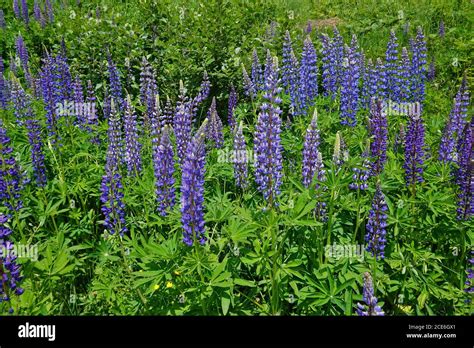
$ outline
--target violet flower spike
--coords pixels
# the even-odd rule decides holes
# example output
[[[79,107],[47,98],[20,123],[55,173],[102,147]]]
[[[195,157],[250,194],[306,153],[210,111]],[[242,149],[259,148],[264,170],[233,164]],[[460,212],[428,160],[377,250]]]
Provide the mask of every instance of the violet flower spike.
[[[181,220],[183,231],[183,241],[186,245],[192,246],[196,241],[203,245],[206,241],[205,232],[204,207],[204,186],[205,166],[206,158],[205,143],[204,143],[207,125],[207,118],[192,139],[190,140],[189,145],[186,149],[185,157],[183,161],[182,170],[181,195]]]

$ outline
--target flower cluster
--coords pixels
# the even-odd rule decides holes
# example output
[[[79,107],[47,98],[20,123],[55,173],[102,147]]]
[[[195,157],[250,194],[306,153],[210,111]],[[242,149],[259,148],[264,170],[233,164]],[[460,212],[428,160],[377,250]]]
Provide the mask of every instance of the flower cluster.
[[[357,305],[357,314],[360,316],[384,316],[384,313],[382,309],[378,304],[378,299],[374,295],[373,281],[370,273],[366,272],[364,275],[363,294],[363,300],[365,303],[364,305],[359,303]]]
[[[210,108],[208,112],[208,117],[209,123],[207,127],[207,132],[208,138],[214,142],[216,148],[222,148],[224,140],[223,137],[223,127],[222,122],[217,112],[216,101],[215,97],[213,97],[212,102]]]
[[[206,241],[205,232],[204,209],[204,182],[206,157],[205,144],[205,138],[207,123],[207,118],[203,123],[200,128],[191,140],[186,150],[182,168],[181,197],[181,219],[183,230],[183,241],[187,246],[192,246],[194,242],[198,242],[203,245]]]
[[[150,123],[150,119],[154,110],[155,95],[157,94],[157,88],[155,74],[153,69],[146,58],[144,56],[141,64],[140,77],[140,99],[141,105],[145,106],[146,110],[144,114],[144,121],[145,127],[149,127]]]
[[[102,204],[101,210],[104,215],[104,225],[107,231],[112,235],[119,233],[121,236],[128,231],[125,219],[125,205],[123,201],[124,196],[123,191],[122,178],[119,171],[119,161],[120,143],[121,135],[120,114],[116,108],[114,99],[111,102],[111,113],[109,119],[107,158],[106,159],[105,175],[102,177],[101,188],[101,195],[100,199]]]
[[[426,66],[427,52],[426,41],[423,33],[421,27],[418,27],[416,36],[414,40],[411,40],[412,61],[411,68],[411,77],[412,75],[411,89],[412,101],[422,103],[425,97]]]
[[[474,118],[471,118],[471,122],[465,125],[465,127],[459,139],[457,147],[458,155],[458,168],[456,171],[456,182],[458,185],[458,201],[457,216],[459,220],[469,220],[474,214],[474,184],[473,177],[474,179],[473,162],[474,124]]]
[[[276,205],[276,196],[280,193],[279,189],[281,184],[282,172],[282,147],[280,138],[281,126],[281,121],[280,117],[281,111],[279,107],[281,100],[278,95],[282,89],[278,86],[279,81],[278,76],[278,65],[275,59],[271,66],[265,85],[264,101],[260,107],[260,111],[255,129],[254,142],[255,164],[255,176],[259,191],[263,193],[264,197],[271,206]]]
[[[405,137],[405,161],[403,167],[405,170],[405,175],[407,186],[413,186],[418,182],[423,182],[423,165],[425,156],[424,151],[424,141],[425,131],[421,115],[420,104],[416,102],[414,110],[409,113],[409,121]]]
[[[174,185],[175,181],[174,176],[174,157],[173,146],[171,142],[169,133],[170,131],[170,126],[166,125],[159,136],[158,143],[153,148],[153,158],[155,181],[155,190],[158,207],[158,211],[161,216],[166,216],[169,209],[173,207],[175,203],[175,190]]]
[[[299,71],[298,105],[296,112],[296,114],[301,115],[306,113],[307,107],[313,105],[313,101],[318,92],[317,71],[317,55],[313,44],[309,36],[304,41],[303,49]]]
[[[372,203],[372,207],[369,213],[368,221],[366,225],[366,232],[365,240],[367,244],[367,251],[371,252],[372,256],[383,259],[385,255],[384,254],[386,239],[387,215],[388,207],[383,194],[379,185],[377,185],[376,191]]]
[[[369,154],[366,149],[362,154],[362,163],[360,167],[356,167],[352,168],[353,174],[352,178],[352,182],[349,184],[349,188],[353,190],[360,190],[362,191],[367,189],[368,185],[367,181],[370,175],[371,163],[369,158]]]
[[[344,77],[341,89],[340,108],[341,124],[345,125],[354,126],[356,125],[356,114],[358,110],[359,102],[358,103],[359,93],[360,63],[360,55],[356,36],[354,35],[351,43],[351,47],[346,47],[343,68],[344,66]]]
[[[264,83],[263,79],[262,70],[262,66],[261,66],[257,51],[255,48],[252,53],[252,61],[251,80],[254,92],[255,93],[256,93],[262,88]]]

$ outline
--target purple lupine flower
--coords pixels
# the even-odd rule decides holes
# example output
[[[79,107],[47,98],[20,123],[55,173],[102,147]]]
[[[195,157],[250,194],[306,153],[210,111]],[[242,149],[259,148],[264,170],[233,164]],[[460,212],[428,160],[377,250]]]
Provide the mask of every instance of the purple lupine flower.
[[[357,305],[357,314],[360,316],[384,316],[384,313],[382,309],[378,304],[378,299],[374,295],[373,281],[371,276],[369,272],[364,273],[363,297],[364,305],[359,303]]]
[[[150,120],[155,107],[154,105],[155,97],[157,93],[157,88],[155,74],[152,67],[149,63],[145,56],[144,56],[141,64],[140,77],[140,99],[141,105],[145,106],[146,110],[144,114],[144,124],[147,129],[150,125]]]
[[[427,76],[427,80],[429,81],[433,81],[435,79],[436,75],[435,57],[433,56],[432,56],[428,70]]]
[[[223,137],[223,132],[222,128],[223,128],[222,122],[217,112],[216,101],[215,97],[213,97],[212,102],[210,108],[208,112],[208,117],[209,123],[207,127],[207,132],[208,138],[214,142],[216,148],[222,148],[224,140]]]
[[[262,68],[257,52],[257,51],[254,47],[252,54],[252,63],[251,78],[252,84],[254,87],[255,92],[259,91],[263,87],[264,83],[264,81],[262,73]]]
[[[352,178],[352,182],[348,185],[351,190],[358,190],[365,191],[368,187],[367,181],[370,175],[371,167],[371,163],[369,157],[369,153],[367,149],[361,154],[362,163],[360,167],[356,167],[352,168],[353,174]]]
[[[414,186],[418,182],[423,182],[423,164],[425,155],[424,152],[424,134],[425,132],[423,122],[421,116],[420,104],[416,102],[413,109],[409,111],[409,121],[405,137],[405,161],[403,167],[405,171],[406,182],[408,186],[412,185]]]
[[[3,126],[3,123],[0,119],[0,202],[11,212],[19,211],[23,206],[20,193],[23,187],[23,179],[20,168],[13,153],[13,149],[10,145],[10,139],[7,134],[6,130]]]
[[[238,97],[237,93],[233,84],[231,84],[231,88],[229,93],[228,106],[228,123],[231,130],[235,128],[236,124],[234,113],[238,101]]]
[[[471,118],[471,122],[465,125],[465,127],[459,138],[457,147],[458,155],[458,165],[459,167],[456,171],[456,182],[458,185],[458,203],[457,216],[459,220],[469,220],[474,214],[474,198],[473,194],[474,188],[473,154],[474,132],[474,118]]]
[[[177,150],[178,157],[181,164],[185,158],[186,150],[191,134],[191,125],[192,121],[191,116],[191,112],[189,109],[189,100],[186,94],[183,82],[180,79],[179,95],[174,117],[173,122],[173,128],[175,133]]]
[[[462,132],[466,123],[467,117],[467,113],[470,101],[469,88],[467,84],[467,77],[465,72],[462,82],[456,95],[456,101],[459,105],[459,111],[455,115],[454,122],[455,130],[458,135]]]
[[[232,156],[234,167],[234,176],[236,181],[236,185],[244,190],[248,185],[248,159],[246,146],[246,142],[245,138],[243,134],[243,124],[244,123],[240,122],[239,126],[234,136],[233,145],[233,158]]]
[[[24,291],[19,285],[22,279],[20,272],[21,272],[21,268],[17,261],[17,257],[14,251],[14,244],[7,238],[11,235],[12,231],[7,224],[10,217],[9,215],[0,214],[0,303],[5,302],[9,302],[11,299],[11,295],[15,294],[17,296],[21,295]],[[9,311],[10,314],[14,312],[13,308],[10,306]]]
[[[40,23],[43,28],[44,26],[44,21],[40,6],[38,0],[34,0],[34,17],[36,21]]]
[[[84,98],[81,80],[79,76],[74,77],[73,86],[73,93],[74,109],[75,123],[78,125],[82,128],[83,128],[86,122],[84,111]]]
[[[34,113],[32,107],[32,97],[26,93],[17,81],[13,81],[14,86],[14,98],[12,99],[17,120],[21,120],[21,124],[25,124],[26,126],[29,143],[31,147],[31,157],[33,168],[33,170],[38,187],[43,187],[46,183],[46,178],[43,148],[43,143],[41,135],[41,128],[39,122]]]
[[[394,100],[398,102],[408,102],[412,99],[410,95],[411,68],[410,66],[411,64],[407,49],[403,46],[402,50],[400,63],[398,67],[398,71],[396,79],[397,85],[396,91],[397,95],[394,95]]]
[[[50,0],[45,0],[45,12],[47,13],[49,20],[50,23],[54,22],[54,13],[52,4]]]
[[[15,78],[11,79],[10,93],[10,97],[11,107],[15,116],[16,122],[21,127],[24,123],[24,117],[26,113],[27,105],[27,98],[26,93],[20,84],[20,82]]]
[[[386,153],[387,149],[388,135],[388,127],[387,116],[383,109],[383,102],[379,99],[371,98],[370,119],[370,129],[369,129],[372,139],[370,146],[370,153],[372,158],[371,175],[378,175],[382,173],[387,157]]]
[[[21,12],[20,5],[18,0],[13,0],[13,11],[15,15],[16,18],[20,19],[21,17]]]
[[[299,107],[298,105],[299,99],[299,63],[295,55],[294,51],[291,51],[290,57],[292,61],[293,73],[291,74],[289,91],[290,97],[290,107],[289,114],[294,116]]]
[[[309,19],[305,28],[305,33],[309,35],[310,33],[311,35],[312,30],[313,30],[311,21]]]
[[[28,5],[26,0],[21,0],[22,14],[23,19],[26,24],[28,25],[29,23],[29,16]]]
[[[170,125],[169,126],[173,125],[173,110],[171,101],[168,95],[167,98],[164,108],[163,112],[161,113],[160,122],[162,128],[166,125]]]
[[[211,85],[207,71],[204,71],[202,80],[199,91],[198,93],[194,99],[194,104],[197,106],[207,99],[210,93]]]
[[[286,93],[289,93],[290,80],[294,71],[293,63],[291,55],[292,50],[292,46],[291,37],[288,29],[285,33],[283,44],[283,49],[282,56],[283,56],[281,69],[281,73],[282,77],[281,76],[282,85]]]
[[[386,78],[386,84],[387,98],[393,100],[396,92],[397,86],[397,80],[396,82],[397,74],[398,51],[398,47],[397,38],[395,32],[391,29],[389,43],[388,41],[386,52],[385,66]]]
[[[175,180],[173,176],[174,174],[174,157],[173,146],[171,142],[169,134],[171,126],[165,125],[162,130],[160,135],[158,145],[157,143],[153,150],[153,157],[155,181],[155,190],[158,207],[158,211],[161,216],[166,216],[168,210],[174,206],[175,202],[175,190],[174,186]]]
[[[460,102],[456,95],[455,99],[454,97],[453,107],[447,121],[446,125],[443,131],[440,143],[438,159],[443,162],[446,163],[450,162],[454,160],[456,156],[455,151],[455,144],[457,135],[457,131],[456,122],[459,117],[460,109]]]
[[[112,235],[118,232],[121,236],[128,231],[125,219],[125,205],[123,201],[124,196],[123,191],[122,178],[119,172],[120,150],[121,129],[120,120],[120,114],[116,108],[115,100],[111,99],[111,113],[108,119],[109,126],[108,133],[108,144],[105,170],[105,174],[102,178],[101,187],[101,195],[100,199],[102,203],[101,210],[105,217],[104,222],[105,229]]]
[[[246,70],[244,65],[242,63],[243,82],[243,86],[245,95],[253,99],[254,98],[255,98],[257,93],[256,91],[256,87],[255,87]]]
[[[211,86],[207,72],[208,71],[204,71],[203,78],[198,94],[188,102],[188,109],[190,110],[190,114],[191,122],[196,120],[196,116],[200,105],[209,95]]]
[[[130,96],[128,94],[125,104],[124,122],[125,148],[125,162],[127,166],[128,174],[130,176],[138,176],[141,172],[142,168],[141,155],[140,156],[141,149],[141,145],[139,142],[139,134],[137,126],[137,121],[136,114],[133,107]]]
[[[263,73],[263,78],[262,85],[260,89],[263,91],[265,91],[266,90],[265,81],[267,81],[269,77],[269,76],[272,72],[273,66],[273,57],[269,49],[267,49],[266,52],[266,56]]]
[[[106,120],[110,117],[111,111],[111,98],[109,94],[109,91],[107,87],[106,86],[104,90],[103,107],[103,111],[104,119],[106,119]]]
[[[321,62],[322,60],[322,84],[324,91],[324,95],[327,96],[331,95],[332,97],[336,92],[336,87],[337,77],[336,72],[334,52],[332,48],[332,41],[327,34],[322,34],[320,38],[322,45],[321,55],[322,55]]]
[[[279,86],[278,69],[278,63],[275,58],[265,82],[264,102],[260,107],[260,111],[255,128],[254,144],[255,164],[255,176],[259,191],[263,193],[264,197],[271,206],[277,205],[276,200],[277,195],[279,195],[282,178],[282,147],[280,138],[281,126],[281,121],[280,117],[281,111],[279,107],[281,100],[277,95],[282,91]]]
[[[21,64],[28,86],[32,86],[33,85],[30,72],[29,69],[29,56],[27,48],[21,35],[19,35],[16,40],[16,46],[17,54],[20,59]]]
[[[360,58],[358,50],[358,45],[356,36],[354,35],[352,39],[351,46],[350,48],[346,46],[346,56],[344,59],[344,69],[345,77],[342,83],[341,92],[340,109],[341,124],[348,125],[352,127],[356,125],[356,116],[358,109],[359,86],[360,70],[360,66],[359,62]]]
[[[207,123],[207,118],[203,123],[198,131],[190,141],[185,153],[185,157],[183,161],[182,170],[181,197],[181,219],[183,231],[183,241],[187,246],[192,246],[194,242],[198,242],[203,245],[206,241],[205,232],[204,207],[204,182],[206,157],[205,144],[205,138]]]
[[[121,162],[122,144],[122,127],[119,113],[116,106],[117,105],[114,99],[110,99],[110,114],[108,118],[108,129],[107,133],[108,139],[107,149],[106,166],[106,172],[118,172],[119,166]]]
[[[422,103],[425,97],[426,63],[427,53],[426,42],[421,27],[418,27],[417,32],[416,38],[413,40],[411,40],[412,60],[412,65],[411,70],[412,80],[411,85],[412,91],[413,101]]]
[[[299,73],[299,88],[298,93],[299,101],[297,114],[301,115],[306,113],[307,107],[314,104],[314,99],[318,94],[317,71],[318,73],[317,60],[317,55],[313,44],[309,36],[305,39],[304,43]]]
[[[331,60],[334,67],[334,73],[336,77],[335,92],[340,86],[345,77],[344,74],[343,59],[344,61],[344,41],[337,28],[338,27],[333,27],[333,34],[334,32],[333,38],[331,42]]]
[[[111,98],[116,101],[117,111],[122,113],[124,109],[124,102],[122,89],[122,85],[120,79],[119,71],[116,66],[111,57],[110,53],[108,53],[108,70],[109,76],[110,92]]]
[[[382,60],[383,59],[378,58],[376,62],[375,68],[377,72],[377,75],[376,92],[375,96],[382,99],[387,97],[387,80],[386,69],[385,65]]]
[[[385,257],[384,252],[386,241],[387,214],[388,208],[384,195],[382,192],[379,184],[377,184],[376,191],[372,203],[372,207],[369,212],[368,221],[366,225],[366,232],[365,240],[367,244],[366,250],[371,253],[374,257],[383,259]]]
[[[317,159],[318,149],[320,141],[320,135],[319,130],[317,124],[317,110],[315,109],[313,116],[305,134],[303,151],[302,170],[303,184],[306,188],[310,187],[318,173],[316,165],[317,165]]]
[[[4,29],[6,26],[5,18],[4,17],[4,13],[2,9],[0,9],[0,29]]]
[[[445,25],[443,20],[441,19],[439,23],[439,36],[442,38],[446,37],[445,36]]]

